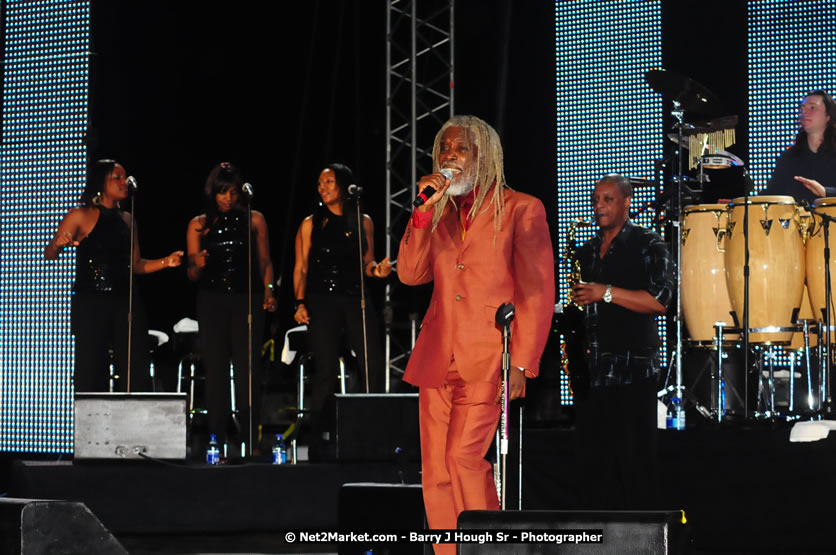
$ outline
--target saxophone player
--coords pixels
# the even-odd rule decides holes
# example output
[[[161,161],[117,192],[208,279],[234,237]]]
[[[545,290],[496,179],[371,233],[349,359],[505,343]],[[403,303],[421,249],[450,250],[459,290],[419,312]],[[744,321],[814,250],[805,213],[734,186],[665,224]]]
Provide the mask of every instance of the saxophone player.
[[[656,470],[656,396],[660,363],[658,355],[660,344],[655,318],[665,314],[674,294],[674,267],[667,245],[657,233],[635,224],[628,217],[633,193],[629,178],[611,173],[598,181],[592,194],[592,206],[599,231],[576,251],[584,281],[572,287],[572,300],[585,308],[585,335],[589,381],[589,390],[584,398],[576,400],[576,423],[580,474],[583,478],[580,502],[585,509],[653,509],[657,501]]]

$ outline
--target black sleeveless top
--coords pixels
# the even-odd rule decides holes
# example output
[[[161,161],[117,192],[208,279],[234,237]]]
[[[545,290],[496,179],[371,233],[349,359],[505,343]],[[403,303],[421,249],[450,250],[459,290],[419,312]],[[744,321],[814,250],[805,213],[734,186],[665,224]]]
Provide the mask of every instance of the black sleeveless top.
[[[356,225],[349,225],[345,216],[334,214],[324,207],[320,207],[313,215],[313,228],[311,238],[306,294],[325,294],[360,295],[360,263],[358,255],[358,247]],[[363,237],[363,249],[368,248],[364,237]]]
[[[239,209],[233,209],[228,212],[219,214],[214,222],[210,225],[206,234],[201,237],[201,248],[207,251],[206,265],[201,273],[199,284],[201,288],[218,292],[237,293],[247,293],[247,213]],[[252,262],[253,266],[252,277],[254,291],[261,291],[263,287],[258,269],[258,260],[255,237],[252,236]]]
[[[76,253],[76,272],[73,290],[77,293],[101,293],[126,295],[129,289],[130,269],[130,227],[123,219],[118,208],[110,209],[98,206],[99,216],[93,229],[87,237],[79,243]]]

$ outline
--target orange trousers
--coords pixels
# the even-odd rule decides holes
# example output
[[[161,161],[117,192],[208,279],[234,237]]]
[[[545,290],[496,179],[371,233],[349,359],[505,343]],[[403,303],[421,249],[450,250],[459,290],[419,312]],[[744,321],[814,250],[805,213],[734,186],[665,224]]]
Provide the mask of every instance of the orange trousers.
[[[464,510],[499,510],[499,504],[491,466],[485,457],[496,431],[500,415],[500,406],[495,401],[498,385],[494,382],[465,383],[460,377],[452,361],[445,383],[440,388],[421,388],[419,392],[419,410],[423,495],[428,522],[430,529],[456,529],[458,514]],[[435,554],[456,553],[456,544],[435,544]]]

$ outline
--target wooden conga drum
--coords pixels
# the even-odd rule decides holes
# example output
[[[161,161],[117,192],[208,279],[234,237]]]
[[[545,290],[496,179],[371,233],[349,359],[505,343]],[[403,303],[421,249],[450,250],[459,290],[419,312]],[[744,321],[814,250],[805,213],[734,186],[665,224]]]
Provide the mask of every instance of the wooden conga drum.
[[[682,309],[689,338],[694,346],[712,346],[715,334],[714,323],[720,321],[724,322],[733,327],[732,307],[726,282],[724,253],[728,214],[726,204],[700,204],[687,207],[683,210],[682,228],[681,273]],[[736,340],[737,336],[727,335],[728,340]]]
[[[794,311],[800,310],[806,274],[804,241],[796,203],[791,196],[755,196],[749,198],[749,328],[788,328],[794,325],[793,320]],[[729,206],[729,223],[726,241],[725,264],[727,283],[730,297],[739,321],[743,326],[744,302],[744,273],[745,251],[744,222],[744,196],[734,200]],[[750,342],[764,344],[789,344],[792,334],[791,330],[772,333],[765,332],[749,333]]]

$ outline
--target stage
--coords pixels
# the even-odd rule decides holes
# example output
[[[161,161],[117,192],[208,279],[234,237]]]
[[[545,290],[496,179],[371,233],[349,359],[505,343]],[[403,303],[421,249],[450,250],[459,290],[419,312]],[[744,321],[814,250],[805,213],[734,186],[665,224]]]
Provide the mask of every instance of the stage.
[[[278,466],[260,463],[215,467],[145,463],[74,463],[18,460],[10,465],[9,497],[82,501],[131,553],[244,553],[337,552],[335,545],[287,546],[282,532],[289,529],[336,529],[349,519],[353,527],[366,519],[369,528],[415,529],[421,510],[418,488],[389,488],[388,496],[370,496],[353,506],[339,503],[343,484],[376,482],[390,484],[419,482],[418,468],[414,464],[398,467],[394,462],[313,464]],[[836,539],[829,496],[836,486],[836,437],[810,443],[789,443],[789,425],[782,423],[659,432],[661,510],[685,510],[696,553],[832,552]],[[524,436],[523,505],[526,510],[572,510],[584,486],[574,478],[573,430],[569,429],[529,429]]]

